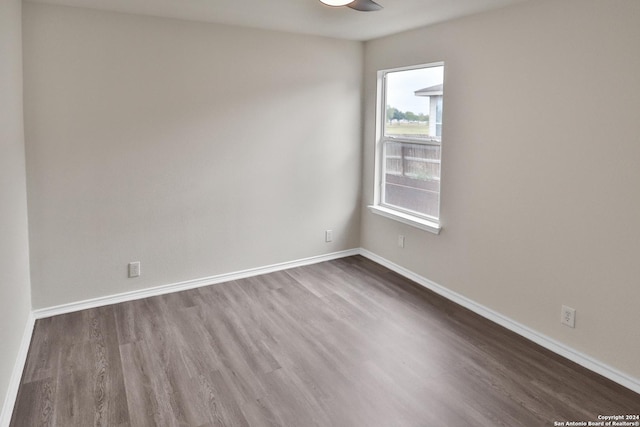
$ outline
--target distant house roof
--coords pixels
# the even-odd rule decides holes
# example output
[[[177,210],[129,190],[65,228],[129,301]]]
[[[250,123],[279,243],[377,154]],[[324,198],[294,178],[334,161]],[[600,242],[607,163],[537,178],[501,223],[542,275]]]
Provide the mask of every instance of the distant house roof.
[[[443,95],[443,84],[438,84],[440,85],[436,85],[415,91],[414,94],[417,96],[430,96]]]

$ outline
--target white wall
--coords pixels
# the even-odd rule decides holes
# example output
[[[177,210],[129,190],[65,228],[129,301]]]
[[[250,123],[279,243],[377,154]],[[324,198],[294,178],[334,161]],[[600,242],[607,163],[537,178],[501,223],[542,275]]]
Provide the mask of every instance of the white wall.
[[[25,176],[25,153],[23,128],[22,95],[21,5],[20,0],[0,0],[0,412],[1,412],[31,307],[30,295],[27,214],[27,202]],[[3,416],[11,415],[0,413],[0,424]]]
[[[33,302],[38,308],[309,257],[359,247],[361,134],[362,43],[356,42],[54,6],[24,3],[25,116]],[[127,262],[141,261],[142,277],[127,279]],[[334,242],[324,243],[324,230],[333,229]]]
[[[640,299],[640,128],[637,121],[640,110],[640,2],[633,0],[554,0],[528,3],[369,42],[365,45],[365,143],[363,205],[373,202],[373,188],[376,70],[443,60],[446,64],[445,81],[441,218],[444,228],[437,237],[363,210],[362,233],[363,247],[448,288],[636,378],[640,378],[640,311],[637,306]],[[577,308],[576,330],[559,323],[561,303]],[[396,246],[397,234],[407,235],[404,250]]]

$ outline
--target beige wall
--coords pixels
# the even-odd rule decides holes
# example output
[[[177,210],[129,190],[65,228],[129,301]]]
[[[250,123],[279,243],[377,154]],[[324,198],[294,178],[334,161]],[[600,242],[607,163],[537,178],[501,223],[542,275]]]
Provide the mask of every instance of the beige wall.
[[[373,191],[376,70],[443,60],[446,64],[444,112],[441,235],[436,236],[375,215],[363,208],[362,246],[437,283],[636,378],[640,378],[640,311],[637,306],[640,296],[640,141],[638,119],[640,108],[640,2],[633,0],[600,1],[596,0],[535,1],[439,25],[368,42],[365,47],[365,113],[363,205],[373,202]],[[577,308],[576,329],[567,328],[559,323],[561,303]],[[404,250],[396,246],[397,234],[407,235]]]
[[[0,413],[2,408],[31,307],[29,277],[26,186],[25,179],[25,164],[22,105],[21,0],[0,0]],[[3,414],[0,414],[1,423]]]
[[[25,111],[33,304],[39,308],[304,258],[359,247],[361,131],[362,43],[80,9],[25,3],[24,10]],[[141,261],[142,277],[127,279],[127,262]],[[324,243],[324,230],[333,229],[334,242]]]

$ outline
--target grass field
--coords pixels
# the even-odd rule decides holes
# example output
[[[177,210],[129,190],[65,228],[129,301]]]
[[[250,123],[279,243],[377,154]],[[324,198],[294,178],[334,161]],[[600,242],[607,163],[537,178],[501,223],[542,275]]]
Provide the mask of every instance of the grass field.
[[[428,124],[406,123],[399,123],[395,124],[386,124],[386,135],[427,135],[429,131],[429,127]]]

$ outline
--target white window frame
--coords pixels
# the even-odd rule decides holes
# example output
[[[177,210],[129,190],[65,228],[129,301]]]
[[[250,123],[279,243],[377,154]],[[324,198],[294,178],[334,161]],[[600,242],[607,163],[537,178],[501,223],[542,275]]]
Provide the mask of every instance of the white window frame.
[[[384,130],[386,115],[386,77],[388,73],[441,66],[445,66],[444,61],[383,70],[378,71],[377,96],[377,114],[375,150],[375,177],[374,204],[368,207],[371,212],[438,235],[442,228],[439,216],[440,204],[438,202],[438,218],[433,217],[392,205],[384,204],[385,179],[384,175],[385,147],[387,142],[397,142],[427,145],[437,145],[441,147],[441,159],[442,157],[442,137],[436,137],[425,139],[389,136],[384,136]],[[440,197],[441,186],[438,191]]]

